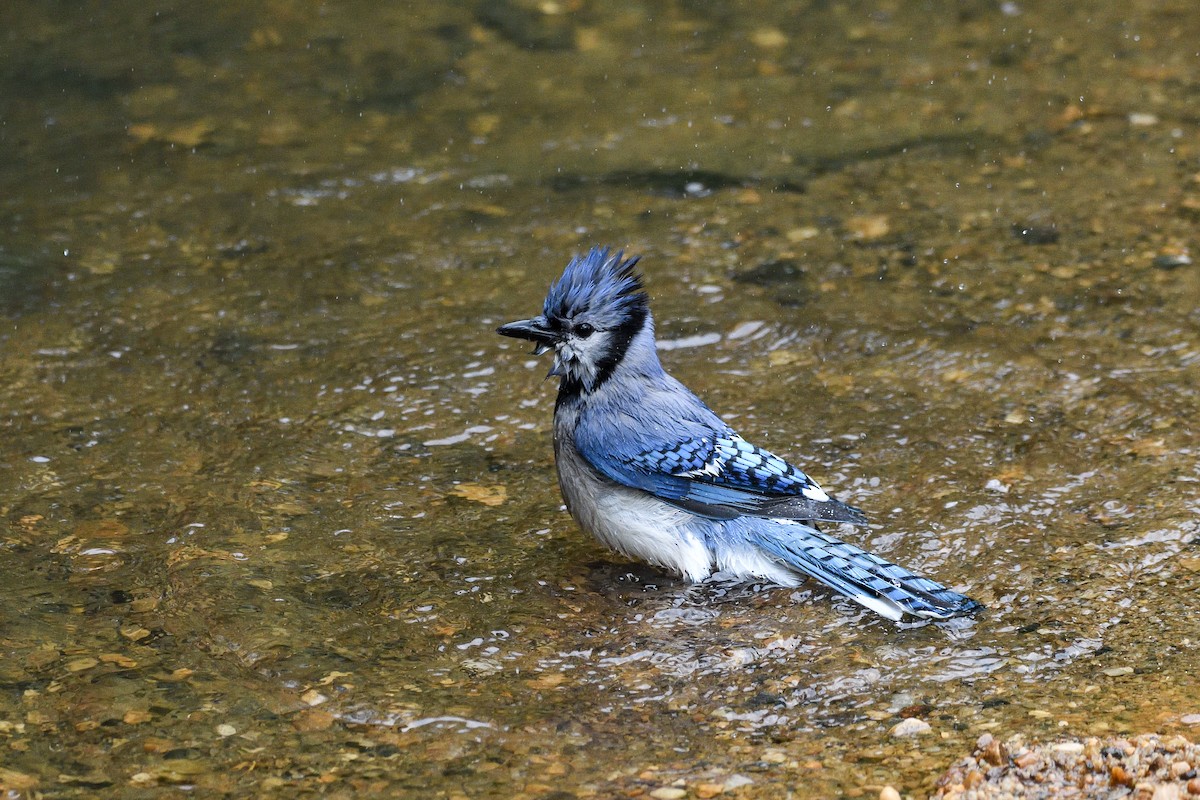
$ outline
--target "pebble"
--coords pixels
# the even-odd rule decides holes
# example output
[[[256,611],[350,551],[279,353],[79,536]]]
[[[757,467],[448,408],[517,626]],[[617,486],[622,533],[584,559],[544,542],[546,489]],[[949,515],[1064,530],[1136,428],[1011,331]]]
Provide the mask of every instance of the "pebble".
[[[1008,761],[1009,755],[1007,750],[1003,744],[989,733],[981,736],[977,743],[977,751],[982,761],[993,766],[1000,766]]]
[[[318,731],[330,729],[337,718],[331,713],[315,708],[310,708],[301,711],[292,717],[292,726],[299,731]]]
[[[1056,243],[1059,239],[1059,232],[1056,224],[1015,223],[1011,227],[1011,232],[1017,239],[1026,244],[1033,245],[1046,245]]]
[[[681,800],[686,797],[687,792],[684,788],[668,786],[653,790],[649,795],[656,800]]]
[[[789,41],[787,36],[781,30],[774,28],[761,28],[752,32],[750,37],[753,43],[760,48],[769,49],[777,48],[785,46]]]
[[[903,720],[892,728],[890,732],[893,737],[900,737],[920,735],[930,733],[932,729],[929,723],[914,717],[910,717]]]
[[[468,658],[460,662],[460,667],[472,677],[485,677],[493,675],[503,671],[503,667],[500,662],[494,659],[486,658]]]
[[[227,737],[235,735],[237,733],[237,729],[232,725],[226,723],[216,726],[216,733],[222,737]]]
[[[741,787],[754,784],[754,780],[747,776],[735,773],[727,778],[724,783],[724,787],[726,791],[732,791]]]
[[[856,216],[846,220],[846,228],[854,239],[864,241],[871,241],[881,238],[890,232],[890,224],[888,218],[882,215]]]
[[[1185,253],[1164,253],[1155,257],[1152,262],[1154,267],[1163,270],[1172,270],[1181,267],[1193,264],[1191,257]]]
[[[881,790],[879,794],[879,800],[901,800],[901,796],[897,790],[892,786],[888,785]]]

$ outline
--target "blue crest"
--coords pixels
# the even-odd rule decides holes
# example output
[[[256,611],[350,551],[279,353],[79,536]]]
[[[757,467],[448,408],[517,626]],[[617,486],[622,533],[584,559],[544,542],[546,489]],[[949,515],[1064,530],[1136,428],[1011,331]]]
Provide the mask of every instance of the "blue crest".
[[[568,320],[585,313],[599,327],[614,327],[638,312],[645,313],[648,309],[648,298],[644,290],[641,276],[634,270],[639,257],[624,259],[622,250],[610,255],[610,248],[594,247],[585,256],[572,258],[561,277],[552,285],[544,302],[543,313],[549,319]]]

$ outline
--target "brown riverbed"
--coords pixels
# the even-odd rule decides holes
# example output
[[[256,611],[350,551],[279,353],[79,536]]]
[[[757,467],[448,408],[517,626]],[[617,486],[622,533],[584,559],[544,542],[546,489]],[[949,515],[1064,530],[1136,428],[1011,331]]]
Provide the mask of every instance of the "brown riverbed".
[[[21,797],[161,797],[166,786],[203,796],[517,798],[645,796],[876,797],[884,785],[918,798],[984,734],[1032,740],[1154,732],[1198,735],[1199,403],[1200,20],[1189,4],[925,3],[484,2],[437,4],[26,4],[7,9],[0,53],[0,564],[0,785]],[[575,530],[556,493],[549,436],[554,387],[522,346],[493,335],[497,323],[531,314],[567,258],[597,242],[641,253],[668,367],[750,438],[790,457],[876,523],[847,537],[981,599],[990,609],[976,619],[900,628],[812,587],[685,587],[608,554]],[[892,736],[905,717],[928,723],[925,735]]]

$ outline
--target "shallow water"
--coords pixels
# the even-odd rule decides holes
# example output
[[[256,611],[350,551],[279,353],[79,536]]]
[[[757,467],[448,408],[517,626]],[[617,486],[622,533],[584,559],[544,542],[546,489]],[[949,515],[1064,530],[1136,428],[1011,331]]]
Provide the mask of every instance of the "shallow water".
[[[1200,217],[1199,22],[1186,3],[1069,10],[1054,4],[527,4],[514,0],[478,4],[192,6],[119,3],[8,8],[0,67],[0,377],[1,562],[0,785],[19,797],[159,796],[166,786],[210,796],[608,797],[682,786],[691,796],[874,797],[885,784],[917,797],[984,732],[1034,738],[1150,730],[1197,734],[1183,719],[1200,712],[1196,431],[1200,274],[1191,254]],[[667,366],[748,437],[790,457],[877,523],[846,538],[963,590],[990,606],[978,619],[898,627],[813,587],[686,586],[608,554],[576,530],[556,494],[549,434],[554,388],[525,347],[493,335],[496,324],[531,314],[569,256],[597,242],[642,254]],[[928,735],[899,739],[888,732],[907,716],[930,723]]]

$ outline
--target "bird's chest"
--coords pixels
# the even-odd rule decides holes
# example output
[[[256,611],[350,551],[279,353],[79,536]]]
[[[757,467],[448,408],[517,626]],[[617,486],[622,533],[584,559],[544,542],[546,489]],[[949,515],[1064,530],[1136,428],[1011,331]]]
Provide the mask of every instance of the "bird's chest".
[[[623,554],[660,566],[694,581],[704,580],[711,572],[711,556],[705,543],[692,529],[693,516],[641,490],[625,486],[609,479],[591,465],[574,446],[574,428],[578,416],[556,415],[554,442],[556,466],[561,492],[568,510],[580,526],[606,546]]]

